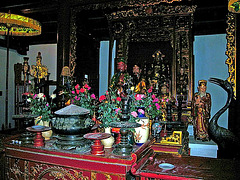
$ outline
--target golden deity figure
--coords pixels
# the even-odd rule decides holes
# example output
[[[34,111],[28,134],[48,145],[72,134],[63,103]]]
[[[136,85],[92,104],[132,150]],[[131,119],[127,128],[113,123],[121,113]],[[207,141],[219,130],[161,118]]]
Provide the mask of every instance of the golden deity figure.
[[[46,77],[47,77],[48,73],[48,70],[46,66],[41,64],[43,63],[41,62],[42,60],[41,52],[38,52],[38,56],[36,58],[36,65],[32,65],[31,67],[31,71],[30,72],[31,76],[32,76],[38,80],[39,83],[40,81],[40,80]]]

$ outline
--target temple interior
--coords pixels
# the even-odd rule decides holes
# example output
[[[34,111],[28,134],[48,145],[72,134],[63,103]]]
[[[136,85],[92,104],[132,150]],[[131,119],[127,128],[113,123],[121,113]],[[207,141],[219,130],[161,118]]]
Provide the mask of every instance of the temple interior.
[[[0,47],[1,63],[0,70],[3,74],[0,78],[0,179],[91,179],[95,180],[124,179],[132,180],[153,179],[239,179],[240,151],[240,121],[238,113],[240,108],[238,70],[238,43],[240,35],[236,29],[239,22],[240,4],[238,0],[219,1],[215,0],[80,0],[24,0],[19,2],[7,1],[0,6]]]

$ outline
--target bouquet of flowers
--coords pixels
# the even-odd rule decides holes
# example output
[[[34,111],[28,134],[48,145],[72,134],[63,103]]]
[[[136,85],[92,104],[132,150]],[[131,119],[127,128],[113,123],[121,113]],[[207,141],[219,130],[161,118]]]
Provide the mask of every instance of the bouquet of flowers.
[[[50,103],[48,102],[46,96],[42,93],[38,93],[40,94],[31,94],[28,99],[28,102],[30,102],[30,109],[33,115],[39,116],[38,121],[50,121],[53,116],[51,109],[55,105],[52,102],[52,101],[56,96],[55,94],[51,95],[51,101]],[[38,124],[39,122],[35,123]]]
[[[71,92],[71,103],[82,107],[90,110],[90,114],[93,115],[95,108],[96,97],[95,94],[91,94],[90,91],[91,87],[87,84],[85,84],[82,88],[78,83]]]
[[[104,127],[109,127],[109,126],[111,122],[120,121],[121,109],[121,97],[116,95],[118,94],[116,93],[110,89],[108,90],[110,91],[106,91],[105,95],[100,96],[99,101],[98,110],[99,118],[102,124],[100,124]]]
[[[162,108],[160,100],[153,92],[153,89],[151,88],[149,88],[145,94],[135,94],[134,96],[134,100],[132,108],[131,114],[135,116],[147,113],[152,118],[156,118],[154,117],[161,116],[162,114]],[[136,111],[138,112],[134,111],[134,107]]]

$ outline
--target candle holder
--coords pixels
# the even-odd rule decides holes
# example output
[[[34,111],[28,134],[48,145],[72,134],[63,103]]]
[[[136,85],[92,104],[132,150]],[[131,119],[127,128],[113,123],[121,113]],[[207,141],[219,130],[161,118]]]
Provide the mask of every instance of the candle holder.
[[[26,129],[31,132],[35,132],[36,134],[35,138],[34,139],[34,147],[41,147],[45,145],[43,135],[42,137],[42,132],[46,131],[51,130],[51,127],[41,126],[34,126],[30,127],[27,127]]]
[[[91,154],[96,155],[103,155],[105,153],[104,148],[104,147],[101,142],[102,139],[106,139],[110,137],[112,135],[108,133],[87,133],[89,134],[85,134],[83,137],[90,140],[94,140],[94,144],[91,147]]]

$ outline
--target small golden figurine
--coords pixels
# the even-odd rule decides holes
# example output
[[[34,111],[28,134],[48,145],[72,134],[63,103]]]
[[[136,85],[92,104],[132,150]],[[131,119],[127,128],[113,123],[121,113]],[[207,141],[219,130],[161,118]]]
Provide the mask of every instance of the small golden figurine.
[[[32,76],[38,80],[39,83],[40,81],[40,80],[46,77],[47,77],[48,73],[48,70],[46,66],[42,65],[42,61],[41,63],[42,59],[41,52],[38,52],[38,56],[36,58],[36,65],[32,65],[31,68],[31,73],[30,71],[31,76]]]

